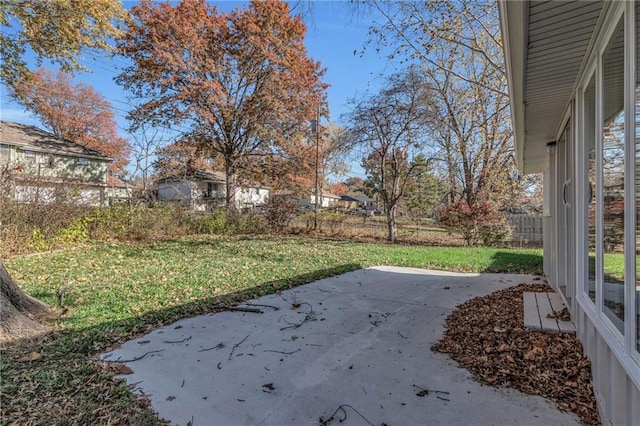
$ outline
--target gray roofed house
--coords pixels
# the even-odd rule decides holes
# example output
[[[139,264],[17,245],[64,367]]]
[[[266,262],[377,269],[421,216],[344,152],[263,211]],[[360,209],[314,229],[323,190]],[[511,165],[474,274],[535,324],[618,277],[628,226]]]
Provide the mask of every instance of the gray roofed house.
[[[33,126],[0,120],[0,165],[4,183],[1,196],[9,196],[19,202],[66,202],[90,205],[104,205],[107,201],[105,192],[108,182],[108,165],[112,159],[96,151],[85,147]]]
[[[175,174],[158,179],[158,191],[157,196],[159,201],[167,201],[180,202],[187,205],[190,209],[201,212],[208,211],[224,206],[226,195],[226,178],[224,173],[216,171],[207,171],[199,169],[190,169],[181,174]],[[267,187],[257,184],[237,185],[235,192],[236,209],[249,209],[265,205],[268,201],[269,191]]]
[[[64,155],[78,157],[91,158],[108,162],[112,160],[99,152],[59,137],[51,133],[33,126],[12,122],[4,121],[0,121],[0,143],[11,145],[22,150],[29,150],[41,153]]]
[[[350,210],[357,207],[367,209],[373,209],[376,205],[376,200],[365,195],[344,195],[340,197],[339,202],[344,206],[346,210]]]

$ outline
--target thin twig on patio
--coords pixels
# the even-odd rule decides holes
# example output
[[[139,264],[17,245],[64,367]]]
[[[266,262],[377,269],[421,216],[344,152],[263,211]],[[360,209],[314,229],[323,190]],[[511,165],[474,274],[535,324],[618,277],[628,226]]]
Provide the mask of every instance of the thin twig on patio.
[[[191,336],[190,336],[186,338],[181,340],[175,341],[166,341],[168,340],[163,341],[163,343],[167,343],[171,344],[176,343],[181,343],[189,340],[193,337]]]
[[[310,310],[310,312],[306,314],[304,319],[299,323],[289,323],[289,322],[285,320],[288,324],[292,324],[290,326],[284,327],[279,330],[283,331],[289,329],[294,329],[298,328],[304,324],[306,322],[310,321],[314,321],[316,320],[315,316],[315,312],[310,304],[306,302],[304,302],[299,305],[305,305],[309,306]]]
[[[111,363],[116,363],[133,362],[141,359],[150,354],[164,351],[164,349],[160,349],[162,350],[156,350],[147,352],[141,356],[126,360],[123,360],[119,358],[116,360],[102,360],[102,362]]]
[[[242,343],[248,339],[249,335],[248,335],[238,343],[234,344],[234,346],[233,346],[228,359],[231,360],[233,356],[233,354],[236,348],[240,346]]]

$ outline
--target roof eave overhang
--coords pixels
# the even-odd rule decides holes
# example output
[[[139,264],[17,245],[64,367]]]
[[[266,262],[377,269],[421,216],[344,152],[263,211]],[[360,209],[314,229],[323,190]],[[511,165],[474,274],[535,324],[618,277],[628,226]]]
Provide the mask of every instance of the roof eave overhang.
[[[498,5],[505,60],[506,73],[510,96],[510,106],[517,168],[524,173],[529,173],[526,167],[524,155],[526,138],[525,127],[524,76],[527,39],[527,21],[526,17],[527,3],[523,1],[513,1],[499,0]]]

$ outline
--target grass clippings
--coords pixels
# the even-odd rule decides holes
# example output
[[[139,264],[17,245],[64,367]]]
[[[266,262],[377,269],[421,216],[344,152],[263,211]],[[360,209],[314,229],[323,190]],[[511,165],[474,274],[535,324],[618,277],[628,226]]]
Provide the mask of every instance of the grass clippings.
[[[552,290],[546,284],[521,284],[517,286],[495,292],[487,296],[474,298],[461,305],[447,318],[445,335],[431,350],[448,354],[463,367],[469,370],[477,381],[497,387],[514,388],[528,394],[539,395],[555,402],[560,410],[573,412],[587,425],[601,425],[593,391],[590,362],[583,354],[582,346],[574,333],[557,333],[524,329],[522,292],[547,292]]]

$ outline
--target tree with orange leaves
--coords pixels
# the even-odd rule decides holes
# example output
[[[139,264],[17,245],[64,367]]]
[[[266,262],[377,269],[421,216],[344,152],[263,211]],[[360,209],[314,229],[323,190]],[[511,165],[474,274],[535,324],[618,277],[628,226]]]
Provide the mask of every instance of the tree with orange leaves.
[[[37,116],[55,135],[99,152],[113,159],[108,168],[115,174],[122,172],[127,163],[130,148],[127,140],[119,136],[110,103],[89,85],[82,83],[75,84],[69,74],[59,71],[55,74],[45,68],[41,68],[18,79],[11,89],[13,97]]]
[[[325,85],[320,80],[324,72],[318,63],[309,58],[303,43],[306,28],[300,16],[291,16],[289,5],[281,0],[253,1],[246,7],[224,14],[204,0],[184,0],[175,6],[168,2],[158,4],[144,0],[130,11],[131,20],[125,35],[117,41],[120,52],[132,61],[132,65],[124,70],[116,80],[141,100],[129,116],[135,125],[149,123],[170,127],[182,133],[179,137],[191,139],[212,155],[219,155],[223,158],[227,184],[226,205],[232,209],[237,171],[254,156],[277,156],[285,146],[307,129],[319,106],[325,106]]]

